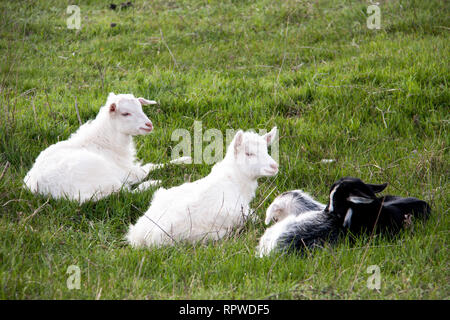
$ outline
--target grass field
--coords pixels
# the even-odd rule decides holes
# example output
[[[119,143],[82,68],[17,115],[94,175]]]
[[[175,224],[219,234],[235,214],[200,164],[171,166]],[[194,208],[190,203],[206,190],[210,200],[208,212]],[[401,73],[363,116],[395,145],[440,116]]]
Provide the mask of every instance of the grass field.
[[[368,1],[270,1],[266,0],[250,1],[156,1],[133,1],[133,8],[113,11],[107,7],[112,1],[0,1],[0,295],[0,299],[411,299],[449,299],[449,226],[450,158],[449,154],[450,6],[448,1],[380,1],[381,29],[372,31],[366,27]],[[280,171],[277,177],[262,179],[252,206],[260,217],[223,241],[136,251],[122,241],[128,226],[148,208],[154,189],[138,194],[123,191],[98,202],[80,205],[66,200],[55,200],[33,195],[22,187],[22,180],[41,150],[69,136],[79,125],[75,107],[77,103],[82,122],[94,118],[109,92],[130,93],[159,101],[160,105],[143,108],[156,127],[152,135],[135,138],[139,157],[145,162],[168,162],[175,143],[170,134],[179,127],[193,132],[194,120],[202,121],[203,129],[269,129],[276,124],[280,130]],[[343,243],[306,256],[276,255],[260,260],[254,250],[265,229],[263,218],[270,202],[282,191],[300,188],[326,202],[330,185],[340,177],[350,175],[374,183],[390,182],[385,193],[422,198],[432,204],[432,217],[427,223],[418,223],[395,239],[361,237],[355,244]],[[210,164],[171,166],[154,172],[150,177],[162,180],[165,187],[181,184],[187,176],[194,180],[209,174]],[[68,4],[77,4],[81,11],[81,30],[67,30]],[[81,289],[69,290],[66,284],[70,264],[81,269]],[[367,287],[369,265],[380,267],[381,288],[375,291]],[[321,159],[336,159],[334,163],[322,163]]]

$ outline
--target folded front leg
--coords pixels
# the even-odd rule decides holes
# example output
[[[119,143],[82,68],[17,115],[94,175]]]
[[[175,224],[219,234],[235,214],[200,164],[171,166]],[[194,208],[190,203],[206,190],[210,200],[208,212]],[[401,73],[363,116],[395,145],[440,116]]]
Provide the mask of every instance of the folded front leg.
[[[149,180],[144,182],[140,184],[139,184],[137,188],[132,191],[134,192],[138,192],[147,190],[152,187],[160,185],[163,182],[160,180]]]
[[[180,157],[176,159],[170,161],[171,164],[191,164],[192,162],[192,158],[189,156],[183,156],[185,157]]]
[[[152,171],[156,170],[157,169],[163,168],[166,165],[164,164],[158,164],[148,163],[141,167],[145,170],[146,170],[147,174]]]
[[[150,172],[155,170],[158,169],[164,168],[167,164],[162,163],[156,164],[151,163],[147,163],[147,164],[140,166],[142,165],[136,165],[132,170],[127,180],[128,183],[133,184],[141,182],[145,179]],[[168,163],[172,164],[187,164],[192,163],[192,158],[188,156],[184,157],[181,157],[173,160]]]
[[[135,184],[143,181],[147,176],[150,171],[150,166],[148,166],[153,164],[147,164],[142,166],[140,165],[136,165],[132,167],[129,171],[127,176],[126,177],[124,182],[127,184]]]
[[[168,163],[158,163],[160,164],[147,163],[141,167],[146,173],[146,175],[150,172],[155,170],[158,169],[164,168],[167,164]],[[169,163],[172,164],[188,164],[192,163],[192,158],[188,156],[184,157],[181,157],[170,161]]]

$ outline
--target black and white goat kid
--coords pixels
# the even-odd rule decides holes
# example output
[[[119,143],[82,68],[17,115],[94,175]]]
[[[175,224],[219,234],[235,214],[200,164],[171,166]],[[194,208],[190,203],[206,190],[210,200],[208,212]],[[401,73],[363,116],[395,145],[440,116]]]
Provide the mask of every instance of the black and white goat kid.
[[[321,247],[326,241],[332,244],[338,241],[340,235],[348,233],[355,235],[366,232],[384,232],[390,234],[395,234],[403,227],[410,224],[412,216],[419,218],[427,218],[430,213],[430,206],[424,201],[414,198],[407,198],[392,196],[377,197],[375,194],[384,190],[388,184],[365,184],[361,179],[346,177],[334,183],[330,190],[329,201],[327,205],[323,210],[305,211],[302,206],[288,205],[282,205],[287,201],[280,201],[280,197],[285,197],[290,193],[284,193],[273,202],[278,204],[276,209],[283,213],[277,213],[284,219],[267,229],[260,241],[258,248],[259,255],[264,256],[275,250],[296,250],[301,251],[307,248]],[[304,194],[297,192],[301,197],[300,202],[304,201]],[[301,208],[302,212],[296,212],[296,208]],[[273,210],[272,204],[267,210]]]

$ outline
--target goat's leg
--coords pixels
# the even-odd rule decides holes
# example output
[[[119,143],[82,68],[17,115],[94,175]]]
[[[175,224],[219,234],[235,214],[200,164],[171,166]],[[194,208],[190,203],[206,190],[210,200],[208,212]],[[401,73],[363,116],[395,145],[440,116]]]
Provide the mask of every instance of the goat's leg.
[[[188,164],[192,163],[192,158],[189,156],[184,156],[186,157],[182,157],[172,160],[168,163],[161,163],[157,164],[149,163],[146,164],[141,167],[147,174],[152,171],[163,168],[168,164]]]
[[[156,170],[157,169],[163,168],[166,165],[164,164],[158,164],[148,163],[144,165],[143,164],[142,168],[147,174],[152,171]]]
[[[165,167],[167,163],[154,164],[152,163],[148,163],[144,165],[136,165],[131,171],[127,181],[128,183],[133,184],[138,183],[143,181],[151,171]],[[188,156],[186,157],[181,157],[173,160],[168,163],[170,164],[185,164],[192,163],[192,158]],[[143,185],[141,190],[144,190],[151,186],[157,185],[161,183],[159,180],[149,180],[149,185]]]
[[[192,162],[192,158],[189,156],[183,156],[185,157],[180,157],[176,159],[170,161],[169,163],[174,164],[191,164]]]
[[[134,192],[139,192],[147,190],[152,187],[160,185],[163,182],[160,180],[149,180],[144,182],[143,182],[136,187],[133,191]]]
[[[129,172],[127,177],[126,178],[125,182],[130,185],[138,183],[144,180],[147,176],[149,172],[149,169],[145,166],[135,165]]]

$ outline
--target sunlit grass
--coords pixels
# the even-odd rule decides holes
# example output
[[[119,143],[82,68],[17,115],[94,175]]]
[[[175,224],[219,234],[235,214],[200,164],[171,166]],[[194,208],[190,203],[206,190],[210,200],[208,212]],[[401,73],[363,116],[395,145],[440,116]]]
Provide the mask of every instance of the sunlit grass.
[[[133,8],[114,12],[102,1],[75,1],[82,11],[81,31],[66,29],[65,1],[0,2],[0,238],[0,299],[114,298],[139,299],[215,298],[220,299],[448,299],[449,163],[449,45],[448,3],[444,1],[381,1],[381,30],[369,30],[366,26],[367,1],[133,1]],[[193,133],[193,121],[202,121],[203,130],[215,127],[225,133],[226,129],[269,129],[276,124],[280,131],[280,172],[275,178],[261,179],[253,206],[261,218],[225,240],[209,243],[134,251],[122,241],[128,226],[146,210],[155,189],[140,193],[120,192],[96,203],[82,204],[36,196],[23,189],[21,181],[42,149],[67,137],[78,128],[75,99],[83,122],[93,118],[109,92],[130,93],[159,101],[160,105],[143,108],[156,127],[153,135],[136,138],[139,158],[146,162],[167,162],[176,143],[170,139],[174,129],[184,128]],[[426,224],[418,223],[395,239],[375,238],[368,244],[367,238],[318,251],[304,257],[287,255],[257,259],[255,248],[266,227],[262,222],[267,207],[277,194],[290,189],[304,189],[323,202],[327,200],[329,186],[341,176],[356,176],[373,183],[389,182],[388,193],[424,199],[432,204],[432,217]],[[209,173],[210,165],[171,166],[154,172],[151,178],[163,180],[165,188],[183,183],[186,178],[196,179]],[[78,265],[81,270],[81,290],[68,290],[66,285],[68,265]],[[368,290],[366,269],[371,265],[381,267],[381,290]],[[321,163],[322,158],[337,160],[331,163]]]

